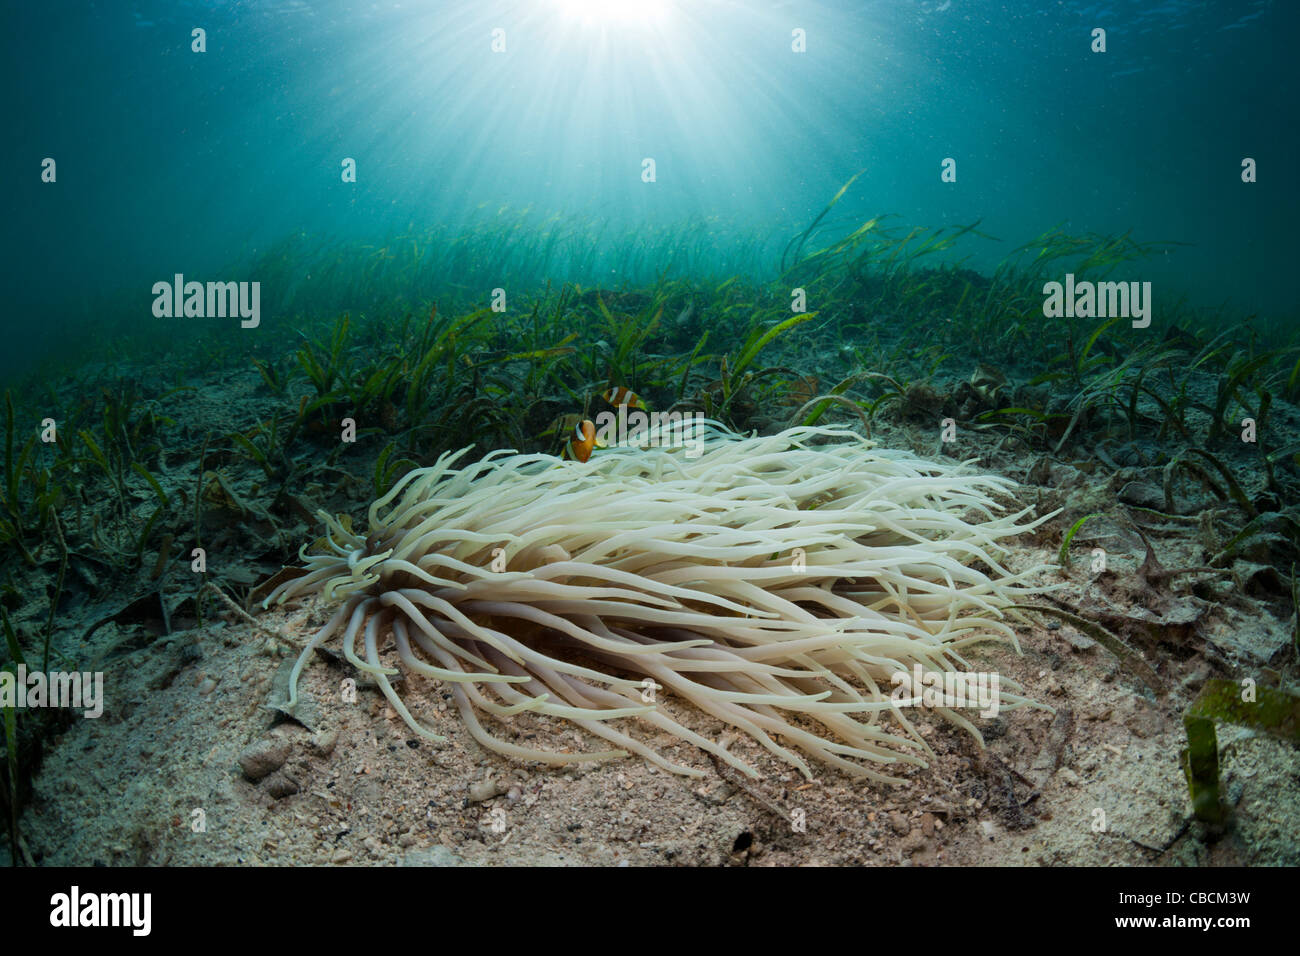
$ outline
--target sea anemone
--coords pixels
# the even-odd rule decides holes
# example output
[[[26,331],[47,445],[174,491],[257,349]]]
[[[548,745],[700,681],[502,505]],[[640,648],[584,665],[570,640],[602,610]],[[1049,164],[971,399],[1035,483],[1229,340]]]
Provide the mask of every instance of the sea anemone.
[[[391,638],[397,661],[414,674],[445,682],[471,735],[485,748],[514,758],[558,765],[636,755],[674,772],[698,775],[701,770],[671,762],[632,734],[632,719],[688,742],[752,777],[758,772],[724,745],[683,725],[661,706],[667,694],[744,733],[810,778],[804,754],[858,776],[896,781],[876,768],[904,762],[923,766],[930,749],[890,690],[919,667],[960,680],[970,669],[958,652],[980,639],[1015,641],[1007,609],[1038,589],[1030,581],[1040,568],[1014,573],[999,563],[1002,540],[1035,527],[999,504],[1015,487],[1011,481],[882,449],[846,429],[801,427],[766,437],[739,438],[713,425],[693,457],[679,448],[610,448],[585,463],[498,451],[464,467],[454,467],[469,449],[443,455],[434,466],[411,471],[369,509],[369,529],[356,534],[348,520],[322,514],[329,529],[299,576],[276,587],[263,604],[311,594],[343,602],[305,648],[291,672],[290,707],[297,701],[297,680],[315,648],[341,632],[344,657],[372,677],[398,714],[421,736],[442,739],[414,717],[388,679],[399,671],[382,663]],[[530,748],[489,734],[477,716],[485,712],[509,728],[511,716],[527,711],[561,718],[613,743],[617,750],[562,752]],[[1005,681],[998,701],[1004,710],[1032,703]],[[975,726],[949,706],[934,711],[979,737]]]

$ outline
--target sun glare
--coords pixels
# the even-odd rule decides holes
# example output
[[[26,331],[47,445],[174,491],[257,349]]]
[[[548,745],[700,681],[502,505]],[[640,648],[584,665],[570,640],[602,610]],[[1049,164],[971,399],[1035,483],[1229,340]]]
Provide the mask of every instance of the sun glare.
[[[555,0],[556,5],[566,18],[589,26],[606,27],[649,28],[659,26],[667,19],[671,5],[670,0]]]

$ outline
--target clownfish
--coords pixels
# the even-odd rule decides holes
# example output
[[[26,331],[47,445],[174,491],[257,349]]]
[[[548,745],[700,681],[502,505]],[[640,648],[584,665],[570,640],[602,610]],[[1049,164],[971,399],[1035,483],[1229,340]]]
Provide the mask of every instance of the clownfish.
[[[643,408],[644,406],[639,396],[625,387],[619,386],[607,390],[603,395],[605,401],[614,406],[627,406],[634,409]]]
[[[582,420],[575,427],[571,438],[565,445],[562,457],[581,462],[588,461],[596,444],[596,425],[590,420]]]

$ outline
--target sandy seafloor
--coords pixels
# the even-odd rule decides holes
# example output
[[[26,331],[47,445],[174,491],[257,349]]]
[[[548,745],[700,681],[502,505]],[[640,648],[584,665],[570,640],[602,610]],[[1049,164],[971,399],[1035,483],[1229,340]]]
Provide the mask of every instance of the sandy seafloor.
[[[76,719],[51,741],[20,822],[26,855],[44,865],[844,865],[1220,865],[1300,864],[1300,753],[1292,744],[1226,724],[1218,727],[1222,778],[1233,812],[1227,833],[1209,834],[1193,819],[1178,754],[1185,741],[1181,715],[1207,676],[1267,679],[1292,638],[1291,602],[1257,583],[1268,567],[1240,560],[1221,574],[1182,575],[1153,586],[1137,577],[1146,549],[1128,522],[1106,517],[1089,523],[1078,544],[1105,543],[1110,567],[1099,575],[1078,560],[1070,572],[1045,572],[1075,612],[1125,632],[1168,686],[1160,699],[1103,647],[1064,622],[1019,627],[1022,657],[1005,644],[986,643],[966,655],[973,669],[999,671],[1056,712],[1023,708],[980,721],[987,747],[942,720],[921,723],[937,758],[928,769],[904,768],[902,786],[862,782],[815,763],[812,782],[709,716],[661,697],[681,722],[728,744],[765,775],[752,783],[684,743],[637,731],[671,759],[703,770],[702,778],[679,777],[635,758],[565,769],[518,763],[483,750],[470,738],[446,692],[420,677],[398,686],[415,715],[448,737],[444,745],[417,738],[363,676],[354,703],[343,703],[338,688],[353,669],[330,654],[317,654],[300,681],[302,726],[275,711],[300,642],[324,620],[324,608],[295,605],[259,616],[262,624],[285,634],[278,642],[233,614],[154,640],[133,626],[105,625],[82,651],[101,660],[111,707],[99,720]],[[1002,449],[987,448],[983,467],[1025,482],[1021,502],[1074,515],[1108,509],[1158,480],[1159,469],[1084,470],[1059,462],[1046,467]],[[1146,533],[1165,568],[1204,563],[1197,502],[1185,502],[1185,519],[1146,525]],[[557,719],[522,714],[489,730],[546,749],[592,749],[602,744]],[[1058,518],[1021,539],[1008,564],[1018,569],[1054,561],[1064,527]],[[875,437],[883,444],[932,455],[935,447],[904,427],[885,427]]]

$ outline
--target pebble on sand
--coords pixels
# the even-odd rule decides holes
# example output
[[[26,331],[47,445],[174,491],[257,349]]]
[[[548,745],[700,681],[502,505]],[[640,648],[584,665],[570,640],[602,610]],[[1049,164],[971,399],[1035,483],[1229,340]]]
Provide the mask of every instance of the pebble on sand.
[[[298,793],[300,789],[299,783],[290,775],[282,771],[277,771],[266,777],[263,787],[276,800]]]
[[[286,740],[264,739],[252,743],[241,752],[237,760],[245,777],[251,781],[259,780],[281,767],[287,761],[292,745]]]
[[[489,778],[472,784],[469,788],[469,801],[476,803],[491,799],[506,790],[499,782]]]

